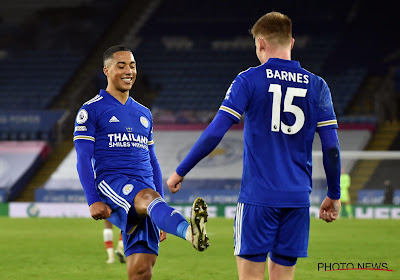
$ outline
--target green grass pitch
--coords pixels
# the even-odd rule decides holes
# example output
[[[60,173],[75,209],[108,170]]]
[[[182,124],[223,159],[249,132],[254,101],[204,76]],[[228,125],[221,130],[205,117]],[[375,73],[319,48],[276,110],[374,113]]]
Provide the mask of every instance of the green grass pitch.
[[[103,222],[89,219],[57,218],[40,218],[16,219],[2,217],[0,221],[0,279],[39,279],[44,280],[105,279],[127,279],[125,265],[118,263],[106,265],[106,254],[102,236]],[[298,260],[295,279],[400,279],[400,220],[368,220],[342,219],[329,224],[317,219],[311,219],[309,257]],[[204,279],[237,279],[236,263],[233,254],[233,219],[214,218],[209,220],[207,229],[211,245],[206,252],[198,252],[188,243],[171,235],[160,246],[160,253],[152,277],[157,280],[167,279],[180,280],[197,277]],[[387,268],[395,271],[328,271],[318,270],[318,263],[354,263],[386,263]],[[114,237],[117,242],[118,230],[114,228]]]

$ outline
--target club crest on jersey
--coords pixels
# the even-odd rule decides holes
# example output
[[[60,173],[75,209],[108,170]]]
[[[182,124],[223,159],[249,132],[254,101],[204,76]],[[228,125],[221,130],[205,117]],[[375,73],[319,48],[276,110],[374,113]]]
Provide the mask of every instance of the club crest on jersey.
[[[81,109],[78,113],[76,118],[76,122],[79,124],[82,124],[86,122],[88,118],[88,113],[85,109]]]
[[[149,122],[146,117],[142,116],[141,115],[140,120],[141,124],[146,128],[150,127],[149,126]]]
[[[132,184],[128,184],[124,186],[123,189],[123,194],[126,195],[127,195],[132,192],[132,191],[134,187]]]

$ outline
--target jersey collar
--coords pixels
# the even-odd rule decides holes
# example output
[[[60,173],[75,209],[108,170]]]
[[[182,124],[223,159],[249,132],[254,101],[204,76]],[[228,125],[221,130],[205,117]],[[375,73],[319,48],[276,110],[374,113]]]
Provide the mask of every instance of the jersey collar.
[[[129,96],[127,101],[124,105],[120,102],[114,97],[105,90],[104,89],[100,89],[100,91],[99,95],[103,96],[104,97],[114,103],[116,103],[122,106],[125,106],[126,105],[131,102],[131,97]]]
[[[288,60],[277,58],[269,58],[267,62],[264,64],[268,65],[272,64],[285,65],[292,66],[301,67],[299,62],[294,60]]]

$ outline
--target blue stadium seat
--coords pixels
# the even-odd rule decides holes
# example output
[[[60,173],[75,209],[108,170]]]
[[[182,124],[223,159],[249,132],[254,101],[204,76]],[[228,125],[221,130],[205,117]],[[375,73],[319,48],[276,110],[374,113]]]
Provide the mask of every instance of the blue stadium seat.
[[[248,33],[248,29],[262,12],[283,7],[282,11],[290,14],[296,21],[297,30],[307,30],[305,34],[293,34],[301,39],[293,50],[293,59],[299,59],[303,67],[316,74],[321,75],[325,64],[339,43],[338,36],[326,35],[325,30],[329,29],[333,35],[339,30],[338,26],[324,19],[324,16],[331,17],[333,13],[344,15],[343,11],[331,3],[329,14],[325,8],[316,4],[314,9],[320,9],[320,18],[314,18],[311,22],[309,15],[310,11],[302,6],[291,5],[286,1],[261,2],[252,0],[245,5],[232,5],[229,10],[222,8],[223,4],[219,2],[208,0],[197,3],[194,10],[192,4],[182,0],[162,2],[149,21],[139,32],[136,37],[126,36],[124,44],[136,46],[134,51],[139,61],[138,65],[142,74],[147,76],[152,84],[157,85],[160,89],[158,97],[153,105],[154,109],[213,111],[217,110],[228,87],[237,74],[251,66],[260,65],[254,53],[254,42]],[[346,73],[328,75],[327,80],[332,78],[332,93],[338,116],[343,115],[365,75],[366,70],[350,69]],[[341,5],[349,8],[349,4],[341,0]],[[135,45],[138,36],[141,40],[139,45]],[[222,19],[218,9],[224,10]],[[252,4],[260,9],[252,9]]]

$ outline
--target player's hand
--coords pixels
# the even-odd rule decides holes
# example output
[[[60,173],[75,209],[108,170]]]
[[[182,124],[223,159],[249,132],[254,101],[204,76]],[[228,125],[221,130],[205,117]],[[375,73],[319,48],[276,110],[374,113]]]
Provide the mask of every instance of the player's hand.
[[[167,237],[167,232],[160,230],[160,242],[164,241]]]
[[[338,200],[334,200],[330,198],[327,196],[322,203],[320,209],[319,218],[322,219],[327,222],[332,222],[338,218],[340,213],[341,203],[339,199]]]
[[[89,206],[90,213],[93,219],[97,220],[101,219],[105,219],[111,217],[111,213],[112,211],[110,207],[106,204],[100,201],[94,203]]]
[[[168,187],[171,192],[171,193],[175,193],[180,190],[181,186],[181,182],[183,181],[184,177],[181,176],[175,172],[168,178],[167,182]]]

